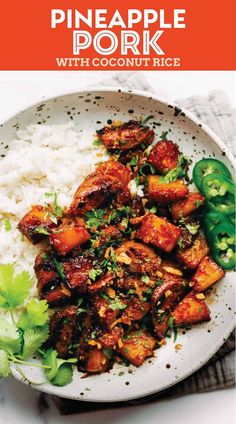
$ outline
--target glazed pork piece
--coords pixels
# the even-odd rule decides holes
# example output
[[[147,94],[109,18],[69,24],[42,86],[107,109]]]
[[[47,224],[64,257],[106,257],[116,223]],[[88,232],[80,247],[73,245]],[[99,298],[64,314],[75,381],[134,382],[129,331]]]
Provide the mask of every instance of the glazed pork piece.
[[[181,277],[165,272],[163,276],[163,283],[154,290],[152,297],[152,318],[155,331],[159,339],[164,338],[169,327],[169,319],[171,316],[171,312],[184,295],[186,291],[186,286],[183,279]]]
[[[52,347],[56,349],[60,356],[64,358],[68,357],[72,352],[70,351],[73,347],[73,344],[77,344],[79,339],[81,325],[82,319],[83,314],[78,314],[78,307],[74,306],[70,306],[62,309],[54,313],[50,320],[50,335],[47,344]]]
[[[148,246],[143,243],[132,241],[126,241],[117,248],[115,252],[118,263],[122,264],[126,267],[129,272],[142,274],[146,273],[151,276],[156,276],[160,267],[161,259],[152,248]]]
[[[108,126],[101,129],[97,131],[97,137],[104,145],[108,150],[119,150],[124,151],[128,150],[133,149],[143,144],[147,146],[153,142],[154,136],[154,131],[147,126],[143,126],[140,122],[132,120],[123,124],[119,126]]]
[[[115,160],[115,159],[112,158],[108,161],[106,161],[99,164],[96,168],[96,173],[99,173],[103,175],[108,175],[112,177],[116,178],[120,181],[126,186],[127,186],[131,179],[131,173],[129,169],[125,166]]]
[[[71,293],[66,284],[63,280],[61,275],[59,275],[57,267],[56,268],[57,263],[54,259],[53,255],[47,252],[41,252],[36,258],[34,267],[36,276],[38,281],[37,286],[39,297],[41,299],[45,299],[51,307],[60,304],[70,301],[71,297]]]
[[[87,355],[87,357],[85,367],[85,371],[89,373],[99,373],[106,372],[110,367],[110,360],[106,354],[100,349],[97,348],[97,347],[93,347],[95,348],[90,349]]]
[[[119,308],[118,307],[116,308],[112,307],[111,301],[112,300],[107,297],[106,298],[101,296],[102,295],[95,295],[92,300],[93,307],[94,313],[97,318],[97,320],[104,328],[109,329],[111,325],[115,322],[120,314],[121,313]],[[126,306],[124,303],[124,307]]]
[[[148,159],[149,162],[154,166],[156,170],[162,174],[165,174],[172,169],[176,168],[178,164],[179,156],[180,155],[178,145],[169,140],[162,140],[158,142],[154,145],[154,146],[150,152]]]
[[[87,286],[89,278],[89,272],[94,268],[90,259],[81,255],[74,257],[70,257],[65,259],[61,262],[61,266],[64,277],[68,287],[71,290],[77,294],[79,293],[84,294],[87,290]]]
[[[43,240],[49,233],[49,232],[59,224],[50,218],[50,207],[45,207],[38,205],[34,205],[30,211],[21,219],[17,227],[22,234],[29,240],[34,244],[36,244]]]
[[[87,212],[100,207],[105,203],[105,201],[109,204],[114,204],[114,207],[119,207],[127,204],[130,200],[130,193],[128,187],[122,183],[119,179],[113,176],[106,174],[97,173],[95,172],[87,177],[81,184],[75,193],[73,201],[69,209],[68,214],[71,216],[75,216],[79,215],[81,216],[86,215]]]

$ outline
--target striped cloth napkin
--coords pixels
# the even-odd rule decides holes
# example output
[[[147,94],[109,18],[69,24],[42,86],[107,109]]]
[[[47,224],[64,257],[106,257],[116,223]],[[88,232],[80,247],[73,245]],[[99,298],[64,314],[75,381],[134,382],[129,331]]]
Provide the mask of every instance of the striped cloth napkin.
[[[233,332],[225,343],[206,365],[189,377],[172,387],[162,392],[136,400],[125,402],[101,403],[77,401],[54,397],[53,398],[61,414],[70,414],[93,411],[98,409],[102,409],[128,405],[136,405],[155,401],[161,398],[166,397],[180,396],[186,394],[210,391],[221,389],[235,385],[235,335]],[[223,90],[214,90],[207,97],[195,96],[185,99],[180,99],[176,101],[178,105],[190,111],[210,127],[221,139],[228,147],[231,152],[235,154],[235,135],[234,116],[235,112],[230,105],[227,96]],[[142,73],[134,72],[120,72],[108,79],[103,80],[99,85],[108,86],[120,86],[125,88],[142,90],[146,92],[152,92],[156,94],[160,94],[151,87]]]

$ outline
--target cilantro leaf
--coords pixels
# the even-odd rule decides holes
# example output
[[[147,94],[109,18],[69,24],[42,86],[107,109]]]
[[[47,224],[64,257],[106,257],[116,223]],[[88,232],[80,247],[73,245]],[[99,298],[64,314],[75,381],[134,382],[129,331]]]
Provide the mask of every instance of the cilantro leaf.
[[[49,369],[45,369],[45,371],[44,372],[49,381],[53,380],[54,377],[55,379],[58,369],[58,365],[57,358],[58,354],[56,350],[50,349],[48,349],[45,353],[42,363],[45,365],[52,367]]]
[[[159,138],[162,140],[167,140],[168,131],[163,131]]]
[[[45,192],[45,197],[52,197],[53,201],[52,208],[50,212],[49,211],[49,216],[52,222],[56,223],[57,225],[57,218],[63,216],[63,211],[62,207],[59,206],[58,201],[58,193],[56,192],[47,192],[46,194]]]
[[[48,336],[48,326],[45,325],[44,327],[29,328],[24,331],[24,343],[22,357],[24,359],[26,359],[38,350],[45,341],[47,340]]]
[[[87,218],[86,227],[90,229],[99,227],[102,223],[103,221],[103,217],[106,211],[99,209],[96,210],[92,210],[88,212],[87,211],[86,218]]]
[[[4,350],[0,350],[0,378],[3,377],[7,377],[11,375],[10,362],[8,358],[8,354]]]
[[[150,120],[154,118],[154,116],[153,115],[149,115],[145,117],[144,117],[141,122],[142,125],[144,125]]]
[[[77,362],[77,358],[71,358],[67,360],[59,359],[57,358],[58,354],[56,350],[50,349],[45,352],[45,354],[43,360],[43,365],[46,365],[52,367],[49,369],[45,369],[44,372],[46,376],[51,383],[55,385],[62,386],[69,384],[72,380],[72,369],[71,364],[75,363]]]
[[[58,261],[54,258],[52,258],[54,266],[55,266],[56,270],[57,271],[59,275],[63,282],[64,280],[65,282],[66,277],[64,271],[64,267],[62,263]]]
[[[150,279],[148,275],[142,275],[141,280],[141,281],[145,283],[149,283]]]
[[[173,328],[174,324],[174,317],[172,316],[170,316],[168,320],[168,326],[171,328]]]
[[[105,299],[108,300],[110,308],[113,310],[121,310],[126,308],[127,307],[127,303],[126,305],[117,295],[114,299],[110,299],[107,295],[103,294],[100,295]]]
[[[39,234],[47,235],[51,235],[50,234],[47,229],[41,226],[39,226],[35,228],[35,232]]]
[[[59,368],[57,373],[54,379],[51,381],[53,385],[62,387],[63,386],[70,384],[72,380],[73,374],[72,366],[68,363],[63,363]]]
[[[91,280],[94,281],[96,280],[97,276],[99,276],[103,271],[100,269],[94,269],[90,270],[88,275]]]
[[[137,155],[138,156],[133,156],[129,162],[128,161],[127,165],[132,166],[136,166],[138,164],[139,160],[139,156]]]
[[[103,143],[102,142],[99,138],[95,138],[97,139],[94,139],[93,144],[95,146],[99,146]]]
[[[9,219],[6,219],[4,222],[4,227],[7,232],[10,231],[11,231],[12,228],[11,223]]]
[[[48,322],[49,318],[48,309],[48,305],[46,301],[44,300],[31,299],[27,304],[26,306],[26,310],[22,315],[18,323],[18,327],[22,329],[22,330],[26,330],[26,329],[44,325]]]
[[[12,264],[0,264],[0,306],[7,309],[12,310],[21,305],[28,296],[29,294],[29,290],[32,284],[30,276],[28,272],[24,271],[14,276],[14,268]]]
[[[20,336],[16,326],[15,325],[8,322],[2,317],[0,317],[0,349],[10,354],[19,353],[21,349]]]

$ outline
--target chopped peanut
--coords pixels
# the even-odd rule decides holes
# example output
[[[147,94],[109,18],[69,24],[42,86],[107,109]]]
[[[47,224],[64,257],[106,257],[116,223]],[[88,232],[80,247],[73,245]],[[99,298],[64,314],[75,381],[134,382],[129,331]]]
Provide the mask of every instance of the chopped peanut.
[[[121,348],[122,348],[123,344],[123,342],[121,338],[119,338],[118,343],[118,347]]]
[[[182,346],[182,344],[177,344],[176,343],[175,348],[176,351],[181,350]]]
[[[115,290],[110,287],[107,289],[107,293],[110,298],[114,299],[116,295],[116,294]]]
[[[163,269],[167,272],[174,275],[182,276],[184,274],[181,271],[175,268],[166,266],[163,266]]]
[[[131,264],[132,260],[125,252],[120,253],[117,257],[116,256],[118,262],[123,263],[129,265]]]
[[[99,309],[98,314],[102,319],[105,315],[106,309],[104,306],[103,306]]]
[[[197,295],[196,293],[196,298],[199,299],[205,299],[205,295],[202,293],[198,293]]]
[[[165,293],[165,296],[166,298],[170,296],[171,294],[172,296],[172,291],[171,290],[167,290]]]
[[[90,340],[89,339],[88,344],[92,346],[96,346],[97,344],[98,343],[94,340]]]

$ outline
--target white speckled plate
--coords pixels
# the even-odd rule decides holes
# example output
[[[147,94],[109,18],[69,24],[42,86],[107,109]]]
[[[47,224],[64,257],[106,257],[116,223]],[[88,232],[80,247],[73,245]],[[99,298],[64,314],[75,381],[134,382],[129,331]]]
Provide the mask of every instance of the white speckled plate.
[[[75,370],[72,384],[65,387],[59,388],[47,383],[32,387],[56,395],[76,399],[92,401],[121,401],[140,397],[160,391],[174,384],[190,375],[210,359],[223,343],[233,329],[234,291],[235,276],[234,272],[228,272],[224,278],[215,285],[208,299],[212,320],[208,323],[196,326],[184,333],[180,330],[176,343],[172,339],[167,339],[167,344],[157,351],[154,358],[146,361],[144,365],[139,368],[116,365],[110,372],[81,379],[81,374]],[[117,119],[126,120],[143,117],[149,115],[154,115],[154,128],[158,136],[163,131],[168,130],[170,138],[179,144],[181,150],[195,161],[205,157],[215,157],[225,162],[232,169],[232,157],[218,137],[188,112],[179,110],[176,106],[156,97],[148,97],[146,93],[134,91],[126,91],[108,88],[101,91],[95,90],[69,94],[52,99],[46,100],[23,111],[0,127],[0,155],[6,154],[8,144],[15,136],[16,130],[25,128],[28,124],[54,124],[65,123],[71,120],[78,124],[82,130],[90,132],[102,127],[109,119]],[[33,367],[24,367],[24,372],[34,381],[45,381],[42,371]],[[14,377],[24,382],[23,378],[14,370]],[[175,350],[175,343],[183,345],[180,351]]]

